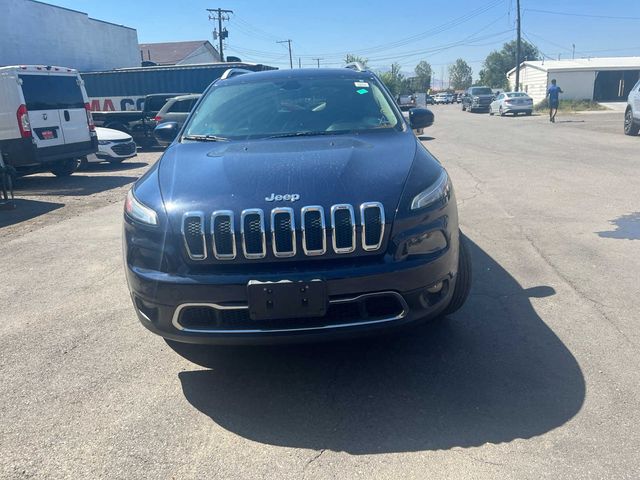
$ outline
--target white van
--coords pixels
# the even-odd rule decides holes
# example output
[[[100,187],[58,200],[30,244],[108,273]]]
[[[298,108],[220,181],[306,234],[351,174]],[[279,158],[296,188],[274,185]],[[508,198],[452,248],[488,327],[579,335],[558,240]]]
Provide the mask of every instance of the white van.
[[[9,66],[0,68],[0,152],[6,164],[14,167],[19,175],[46,171],[50,171],[58,176],[69,176],[77,169],[80,159],[97,151],[97,140],[87,97],[82,80],[76,70],[64,67],[42,66]]]

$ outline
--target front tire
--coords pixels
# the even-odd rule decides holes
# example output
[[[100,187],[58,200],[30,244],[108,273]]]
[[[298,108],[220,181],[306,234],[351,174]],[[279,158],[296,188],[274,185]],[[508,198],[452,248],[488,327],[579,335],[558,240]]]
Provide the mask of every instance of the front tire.
[[[502,106],[500,106],[499,109],[499,114],[502,118],[505,114],[503,110]]]
[[[50,169],[51,173],[58,177],[66,177],[71,176],[78,168],[81,162],[77,159],[68,159],[62,161],[57,164],[54,168]]]
[[[448,315],[453,313],[460,309],[468,298],[471,286],[472,276],[472,265],[471,258],[468,246],[468,239],[460,232],[460,237],[458,267],[457,275],[455,280],[454,291],[449,304],[443,312],[443,315]]]
[[[466,111],[466,108],[464,104],[462,104],[462,110],[463,112]]]
[[[624,131],[625,135],[634,136],[639,134],[640,128],[640,123],[635,123],[633,116],[632,108],[628,108],[625,113],[624,124]]]

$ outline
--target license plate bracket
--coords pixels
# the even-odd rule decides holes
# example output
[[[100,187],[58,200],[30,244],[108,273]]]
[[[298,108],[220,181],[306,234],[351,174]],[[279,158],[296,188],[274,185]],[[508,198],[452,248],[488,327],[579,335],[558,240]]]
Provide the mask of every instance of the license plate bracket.
[[[325,282],[319,278],[306,281],[296,281],[286,280],[265,282],[253,280],[248,283],[247,290],[249,312],[251,320],[262,320],[313,317],[325,316],[327,310],[328,296]]]

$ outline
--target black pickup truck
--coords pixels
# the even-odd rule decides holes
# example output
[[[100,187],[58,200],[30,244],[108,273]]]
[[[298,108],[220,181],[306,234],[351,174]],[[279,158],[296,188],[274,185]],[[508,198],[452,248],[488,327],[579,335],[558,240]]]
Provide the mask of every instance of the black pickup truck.
[[[144,102],[142,111],[123,111],[101,112],[92,112],[93,119],[96,126],[114,129],[130,134],[137,145],[149,147],[158,145],[152,132],[157,125],[155,118],[158,112],[169,99],[181,95],[185,93],[164,93],[147,95]]]

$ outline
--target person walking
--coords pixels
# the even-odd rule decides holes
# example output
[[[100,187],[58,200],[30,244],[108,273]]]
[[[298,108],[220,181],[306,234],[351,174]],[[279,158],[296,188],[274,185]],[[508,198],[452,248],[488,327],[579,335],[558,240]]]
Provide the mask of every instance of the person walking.
[[[555,116],[556,116],[559,104],[559,94],[564,93],[560,87],[556,85],[556,79],[551,79],[551,86],[548,87],[547,94],[548,99],[549,103],[549,118],[550,122],[555,123]]]

